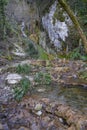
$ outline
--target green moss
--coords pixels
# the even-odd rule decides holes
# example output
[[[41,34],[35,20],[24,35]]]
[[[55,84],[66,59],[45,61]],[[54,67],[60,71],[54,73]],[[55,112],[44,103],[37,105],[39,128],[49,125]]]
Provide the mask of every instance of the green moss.
[[[81,51],[79,47],[76,48],[72,50],[72,51],[67,54],[67,53],[58,54],[58,58],[64,59],[62,58],[73,60],[80,60],[87,61],[87,55],[85,54],[81,54]]]
[[[61,21],[62,23],[65,19],[65,16],[64,18],[63,13],[62,11],[55,11],[54,18],[56,18],[56,19]]]
[[[30,81],[26,78],[23,78],[17,86],[15,86],[14,91],[14,95],[16,100],[19,101],[20,101],[25,94],[29,91],[31,90],[31,85]]]
[[[51,78],[50,74],[48,73],[39,72],[37,73],[36,74],[34,78],[35,82],[39,84],[44,84],[49,85],[50,84],[52,79]]]
[[[39,55],[39,59],[46,60],[50,59],[49,58],[47,54],[47,52],[45,52],[45,51],[42,47],[38,46]]]
[[[54,2],[54,0],[48,0],[50,1],[44,0],[36,0],[37,8],[38,6],[40,13],[39,11],[40,15],[44,15],[49,12],[49,7],[51,7],[51,6]]]
[[[37,59],[38,57],[38,50],[34,42],[30,40],[27,40],[26,42],[28,45],[26,50],[27,54],[28,55],[32,58],[33,58]]]
[[[39,59],[44,60],[53,60],[55,56],[51,54],[49,54],[39,45],[37,45],[38,49],[38,51]]]
[[[10,61],[14,58],[10,55],[7,55],[6,58],[6,59]]]
[[[87,71],[83,71],[79,73],[79,77],[82,79],[83,79],[87,80]]]
[[[58,4],[56,8],[56,10],[53,17],[53,24],[55,24],[55,21],[56,19],[62,22],[66,21],[65,20],[65,16],[63,15],[64,11],[59,4]]]
[[[19,64],[16,68],[16,72],[20,74],[29,74],[30,73],[32,68],[31,67],[31,66],[26,64],[22,65]]]

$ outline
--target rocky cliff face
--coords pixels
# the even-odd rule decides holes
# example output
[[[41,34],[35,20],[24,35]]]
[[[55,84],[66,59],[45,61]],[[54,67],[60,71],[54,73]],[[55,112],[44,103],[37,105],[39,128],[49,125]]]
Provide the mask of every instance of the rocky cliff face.
[[[10,0],[10,1],[7,7],[7,15],[11,22],[13,19],[13,23],[14,21],[18,24],[19,24],[20,26],[23,21],[24,23],[27,27],[27,28],[30,33],[34,33],[33,32],[35,25],[35,21],[39,19],[38,13],[37,9],[36,4],[33,0],[33,3],[32,0]]]
[[[27,30],[29,35],[33,34],[34,34],[33,37],[35,36],[36,33],[36,38],[37,36],[40,40],[37,41],[47,50],[48,50],[47,44],[51,45],[49,46],[52,48],[56,48],[56,51],[61,51],[64,45],[65,49],[67,45],[67,41],[69,43],[70,38],[71,40],[72,38],[72,34],[70,37],[70,35],[72,31],[72,23],[70,19],[66,13],[62,8],[57,1],[52,2],[54,1],[52,0],[48,1],[48,2],[45,0],[39,1],[41,0],[10,0],[10,1],[7,7],[7,15],[10,20],[14,22],[15,20],[17,24],[26,26]],[[46,32],[49,38],[49,44],[48,42],[46,39],[46,37]],[[43,29],[41,30],[39,29],[41,29],[39,25],[39,24],[43,26]],[[41,38],[46,40],[42,41],[44,40],[41,40],[40,36],[43,37],[44,37],[45,36],[45,38]],[[44,36],[42,35],[43,34],[44,34]],[[43,32],[41,31],[43,30]],[[68,38],[69,40],[67,40]]]
[[[64,41],[65,42],[67,36],[68,38],[68,31],[69,31],[68,27],[70,23],[70,20],[68,16],[62,9],[62,8],[59,7],[57,1],[55,1],[55,3],[50,7],[49,12],[50,13],[48,13],[44,16],[42,18],[42,23],[44,28],[44,30],[45,28],[48,33],[49,37],[51,41],[51,44],[55,44],[53,45],[59,49],[63,48],[62,47],[61,41]],[[60,14],[61,12],[61,19],[58,18],[57,20],[57,17],[54,15],[57,14],[57,16],[60,15],[59,12]],[[62,19],[63,16],[63,21]]]

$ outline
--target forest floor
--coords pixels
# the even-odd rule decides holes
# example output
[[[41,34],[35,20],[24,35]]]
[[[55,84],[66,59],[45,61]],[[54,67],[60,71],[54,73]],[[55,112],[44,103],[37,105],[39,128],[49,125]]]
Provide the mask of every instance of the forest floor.
[[[0,59],[0,130],[87,130],[87,62],[84,62],[80,60],[76,61],[74,61],[63,59],[43,60],[37,59],[37,60],[29,58],[24,55],[14,56],[16,58],[12,59],[11,58],[8,50],[4,45],[3,43],[0,48],[2,53]],[[26,78],[30,80],[31,82],[31,87],[20,101],[15,100],[14,98],[14,94],[13,90],[17,87],[19,83],[22,78]],[[40,76],[37,83],[35,83],[34,78],[34,76],[38,74],[42,74],[42,78],[42,80]],[[23,67],[23,65],[26,65],[31,68],[28,71],[26,68],[22,73],[20,67]],[[43,74],[48,76],[44,80]],[[8,57],[5,53],[5,51],[8,51]],[[17,96],[21,96],[19,92]],[[19,70],[15,70],[19,67],[20,65]],[[27,74],[26,70],[29,72]],[[51,80],[49,77],[50,74]],[[20,54],[24,54],[26,53],[22,53]]]

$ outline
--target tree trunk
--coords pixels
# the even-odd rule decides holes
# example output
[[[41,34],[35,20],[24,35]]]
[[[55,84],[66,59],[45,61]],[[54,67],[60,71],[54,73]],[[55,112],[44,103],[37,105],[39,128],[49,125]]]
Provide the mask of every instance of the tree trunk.
[[[77,30],[82,40],[84,45],[85,51],[87,54],[87,40],[85,35],[81,27],[80,26],[80,25],[76,17],[73,12],[64,0],[58,0],[58,1],[63,8],[67,13],[71,19],[75,26],[75,27]]]

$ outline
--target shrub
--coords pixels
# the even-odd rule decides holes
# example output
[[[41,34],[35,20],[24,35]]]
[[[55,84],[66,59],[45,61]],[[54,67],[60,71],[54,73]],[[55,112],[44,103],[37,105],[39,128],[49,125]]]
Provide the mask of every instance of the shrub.
[[[41,84],[50,84],[51,82],[51,78],[50,74],[46,73],[39,72],[38,74],[37,72],[34,79],[36,83]]]
[[[21,73],[25,74],[29,74],[31,70],[31,66],[26,64],[22,65],[18,65],[16,68],[16,72],[20,74],[23,74]]]
[[[29,91],[27,90],[31,90],[31,85],[30,81],[26,78],[23,78],[18,85],[19,86],[15,86],[14,91],[14,96],[16,100],[20,101],[24,95]]]

